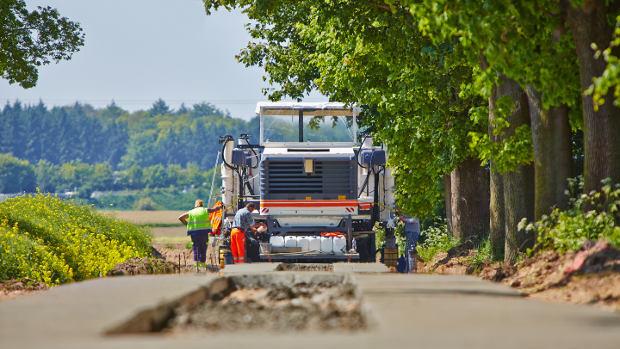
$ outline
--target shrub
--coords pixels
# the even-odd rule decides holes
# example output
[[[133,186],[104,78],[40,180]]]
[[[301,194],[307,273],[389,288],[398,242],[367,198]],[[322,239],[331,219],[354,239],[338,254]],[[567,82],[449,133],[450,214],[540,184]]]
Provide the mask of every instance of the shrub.
[[[468,258],[468,265],[475,271],[480,271],[484,265],[492,261],[491,245],[489,239],[485,239],[484,241],[477,246],[475,254]]]
[[[396,222],[394,229],[394,235],[398,251],[399,256],[404,256],[406,251],[407,239],[404,230],[405,224],[400,220]],[[373,230],[375,234],[375,240],[376,248],[380,249],[384,247],[386,236],[386,229],[379,223],[375,223]]]
[[[432,260],[439,252],[446,252],[450,249],[458,245],[459,240],[453,237],[448,231],[447,225],[445,221],[442,221],[437,224],[428,228],[421,232],[421,239],[423,242],[417,246],[416,250],[418,255],[423,261],[428,262]]]
[[[0,203],[0,220],[3,231],[13,231],[10,235],[4,232],[4,239],[16,247],[6,248],[13,256],[9,258],[26,258],[25,256],[37,256],[48,252],[64,262],[70,269],[71,273],[66,273],[67,277],[46,278],[40,277],[35,280],[53,284],[74,280],[81,280],[89,278],[103,276],[117,264],[133,257],[142,257],[150,254],[150,237],[144,229],[131,224],[100,215],[89,207],[77,205],[54,197],[38,194],[31,196],[23,196]],[[35,270],[30,273],[47,268],[45,264],[34,263],[29,267]],[[19,272],[24,278],[28,272]],[[7,274],[9,269],[3,265]],[[12,268],[11,275],[16,273]]]
[[[36,188],[36,180],[34,168],[28,161],[18,159],[8,154],[0,154],[0,193],[34,192]]]
[[[39,281],[49,285],[54,285],[69,281],[73,278],[72,270],[66,263],[39,240],[33,239],[26,233],[20,233],[17,227],[8,228],[5,226],[0,226],[0,280],[21,279],[27,279],[35,281]]]
[[[593,191],[587,194],[576,195],[575,193],[580,191],[582,184],[579,179],[571,180],[569,194],[573,193],[574,197],[570,199],[569,209],[564,210],[554,209],[549,216],[544,216],[537,222],[528,224],[523,220],[520,225],[527,225],[525,230],[536,233],[537,242],[534,250],[545,249],[552,249],[560,252],[573,251],[579,249],[585,241],[603,239],[608,241],[616,247],[620,247],[620,228],[617,224],[620,220],[620,184],[612,185],[609,180],[603,181],[603,185],[600,191]]]
[[[385,228],[378,222],[374,224],[373,230],[375,234],[375,239],[376,249],[378,250],[382,248],[385,242],[386,233]]]
[[[156,205],[154,201],[151,198],[147,197],[143,197],[138,200],[134,205],[134,209],[137,210],[142,210],[151,211],[156,210]]]

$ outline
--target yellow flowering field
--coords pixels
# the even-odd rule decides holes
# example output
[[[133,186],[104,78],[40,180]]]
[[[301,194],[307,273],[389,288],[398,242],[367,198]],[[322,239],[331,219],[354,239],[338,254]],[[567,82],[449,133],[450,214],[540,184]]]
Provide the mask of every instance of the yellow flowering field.
[[[37,195],[17,197],[0,203],[0,280],[17,279],[26,279],[43,282],[50,285],[103,276],[117,264],[133,257],[143,257],[150,254],[151,239],[145,228],[99,214],[89,207],[81,206],[50,196],[38,194]]]

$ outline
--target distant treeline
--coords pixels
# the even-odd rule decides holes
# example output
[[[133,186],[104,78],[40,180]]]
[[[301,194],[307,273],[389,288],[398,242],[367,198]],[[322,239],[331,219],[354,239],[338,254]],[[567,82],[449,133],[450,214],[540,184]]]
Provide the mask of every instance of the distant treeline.
[[[77,103],[71,106],[48,108],[42,103],[35,105],[24,105],[18,101],[12,104],[6,104],[0,113],[0,153],[7,153],[35,164],[41,160],[57,165],[72,162],[91,164],[101,163],[106,164],[112,169],[128,169],[135,165],[143,167],[159,164],[166,165],[171,164],[186,165],[192,163],[203,169],[212,167],[219,147],[218,137],[227,134],[238,135],[242,132],[258,136],[258,120],[255,118],[248,122],[235,118],[208,103],[200,103],[189,107],[182,106],[177,110],[172,110],[161,98],[148,110],[129,112],[122,109],[113,103],[104,108],[96,109],[89,105]]]
[[[44,160],[40,160],[36,163],[32,164],[26,160],[18,159],[8,154],[0,154],[0,193],[34,192],[37,188],[44,192],[63,192],[76,191],[80,197],[87,198],[95,191],[111,191],[165,188],[208,188],[212,180],[213,170],[202,170],[197,164],[190,163],[183,167],[177,164],[173,164],[166,166],[159,164],[143,167],[133,165],[125,169],[115,170],[107,163],[88,164],[81,162],[72,162],[56,165]]]

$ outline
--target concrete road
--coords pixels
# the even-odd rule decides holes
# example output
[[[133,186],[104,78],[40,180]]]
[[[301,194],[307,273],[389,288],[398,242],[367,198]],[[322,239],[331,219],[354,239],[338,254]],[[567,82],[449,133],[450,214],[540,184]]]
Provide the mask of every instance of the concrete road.
[[[178,335],[105,336],[103,332],[128,319],[139,311],[179,298],[211,282],[217,275],[177,275],[126,277],[99,279],[57,287],[47,292],[0,302],[0,348],[198,348],[360,348],[578,348],[620,348],[620,315],[585,306],[545,303],[524,298],[513,290],[500,285],[465,276],[384,274],[380,265],[341,265],[335,266],[335,271],[352,273],[363,295],[373,326],[364,332],[344,333],[331,332],[323,333],[270,333],[252,332],[224,333],[197,333]],[[276,264],[257,264],[227,268],[225,274],[272,273]]]

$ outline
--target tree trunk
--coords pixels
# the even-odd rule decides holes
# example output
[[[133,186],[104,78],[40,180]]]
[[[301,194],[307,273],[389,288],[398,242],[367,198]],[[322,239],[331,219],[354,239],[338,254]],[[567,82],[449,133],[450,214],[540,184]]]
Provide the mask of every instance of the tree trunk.
[[[533,177],[533,166],[520,166],[513,171],[503,174],[504,218],[505,239],[504,260],[510,263],[514,263],[519,252],[524,250],[529,244],[533,243],[531,237],[526,236],[524,232],[518,230],[518,224],[523,217],[533,221],[533,186],[534,182]],[[506,118],[510,125],[504,132],[504,137],[509,137],[513,135],[516,128],[524,124],[529,124],[529,116],[527,96],[517,83],[507,78],[502,76],[500,84],[496,87],[496,92],[493,97],[497,99],[508,95],[514,103],[514,109],[512,114]]]
[[[491,162],[490,171],[490,200],[489,204],[490,218],[490,226],[489,239],[490,241],[492,260],[502,260],[504,256],[505,234],[504,206],[503,185],[502,175],[494,168]]]
[[[494,166],[493,161],[490,161],[490,200],[489,204],[490,218],[490,228],[489,237],[492,256],[493,260],[501,260],[504,256],[505,234],[505,223],[504,216],[505,210],[503,188],[503,176]],[[495,88],[492,95],[489,99],[489,120],[488,133],[492,142],[500,142],[502,137],[494,135],[493,130],[494,121],[496,117],[496,108],[497,88]]]
[[[488,181],[488,176],[485,169],[481,167],[479,161],[472,158],[468,158],[457,166],[450,175],[452,228],[453,236],[462,240],[480,241],[488,234],[489,212],[488,190],[489,186]]]
[[[592,97],[588,95],[582,95],[583,118],[584,124],[584,187],[585,193],[600,188],[602,180],[609,177],[615,182],[620,181],[620,138],[617,133],[620,128],[620,110],[613,105],[613,90],[605,98],[606,102],[596,111],[594,107]],[[585,0],[581,6],[573,7],[570,1],[563,2],[568,9],[567,14],[567,21],[573,35],[579,64],[581,88],[582,92],[592,84],[592,79],[601,75],[606,67],[603,58],[596,59],[591,45],[595,43],[600,50],[609,46],[612,36],[613,30],[608,21],[608,17],[612,12],[604,0]],[[613,1],[609,6],[617,6]]]
[[[526,90],[528,98],[528,104],[531,121],[531,125],[534,156],[535,183],[534,206],[534,216],[537,221],[545,214],[549,214],[554,207],[565,208],[567,203],[567,196],[564,192],[567,188],[567,180],[570,176],[572,164],[570,140],[570,128],[568,116],[568,109],[565,105],[547,110],[543,110],[541,96],[533,87],[528,86]]]
[[[450,232],[452,232],[452,218],[451,195],[451,178],[450,174],[448,174],[444,176],[444,199],[446,219],[448,230]]]
[[[504,261],[511,264],[516,261],[519,252],[523,252],[528,248],[533,246],[536,238],[522,229],[519,229],[519,222],[524,218],[529,221],[533,221],[534,215],[534,168],[531,164],[526,166],[521,166],[515,171],[505,174],[504,179],[505,221],[506,236]]]

